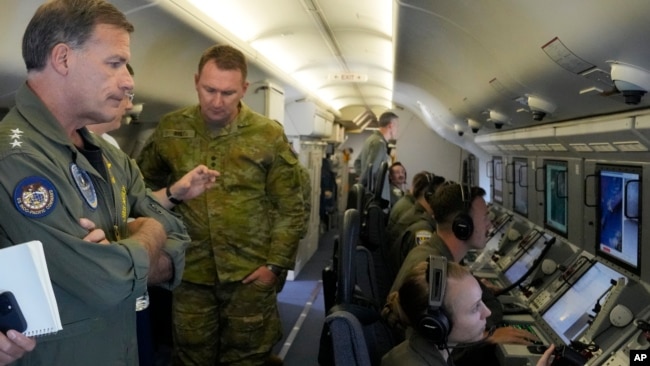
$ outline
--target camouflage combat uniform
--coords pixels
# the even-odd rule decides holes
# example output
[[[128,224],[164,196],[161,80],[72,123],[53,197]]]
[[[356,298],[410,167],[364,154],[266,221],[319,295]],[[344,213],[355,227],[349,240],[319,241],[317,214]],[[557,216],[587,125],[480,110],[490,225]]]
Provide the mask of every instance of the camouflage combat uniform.
[[[239,113],[235,120],[213,136],[201,117],[199,105],[176,111],[164,116],[138,158],[138,163],[148,184],[157,189],[176,181],[198,164],[203,164],[221,173],[216,186],[196,198],[177,206],[175,210],[183,216],[192,240],[186,254],[186,266],[182,284],[174,293],[173,302],[176,362],[214,365],[216,356],[221,363],[235,364],[238,360],[247,359],[246,364],[261,363],[281,336],[275,286],[266,286],[258,282],[244,285],[240,282],[262,265],[271,264],[287,269],[293,268],[298,244],[304,225],[304,208],[299,163],[288,142],[280,125],[250,110],[245,104],[241,103]]]

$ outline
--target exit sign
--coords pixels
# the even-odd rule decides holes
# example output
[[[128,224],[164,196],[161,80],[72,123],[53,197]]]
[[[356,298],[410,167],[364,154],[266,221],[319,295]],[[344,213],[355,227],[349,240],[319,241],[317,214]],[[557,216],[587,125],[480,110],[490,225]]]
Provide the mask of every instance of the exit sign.
[[[368,80],[368,76],[366,74],[350,73],[337,73],[335,74],[330,74],[328,78],[330,80],[338,81],[353,82],[365,82]]]

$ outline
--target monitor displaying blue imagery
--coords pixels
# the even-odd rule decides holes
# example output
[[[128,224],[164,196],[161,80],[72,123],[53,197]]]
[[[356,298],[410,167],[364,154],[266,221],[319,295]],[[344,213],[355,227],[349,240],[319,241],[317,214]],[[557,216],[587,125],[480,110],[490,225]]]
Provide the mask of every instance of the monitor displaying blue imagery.
[[[603,305],[609,295],[612,280],[618,281],[622,277],[628,278],[600,262],[596,262],[550,307],[543,313],[542,317],[546,322],[563,341],[566,344],[580,337],[588,328],[594,315],[593,310],[597,302]]]
[[[634,273],[639,274],[640,270],[640,232],[639,223],[641,219],[641,194],[640,189],[641,185],[641,167],[612,166],[608,165],[596,165],[598,180],[598,196],[597,214],[598,220],[596,254],[618,264]]]
[[[527,162],[525,158],[514,158],[513,161],[514,173],[513,186],[514,198],[513,209],[515,212],[524,216],[528,216],[528,201]]]
[[[568,185],[567,162],[563,161],[554,161],[548,160],[544,162],[545,168],[545,226],[553,231],[566,237],[568,233],[568,200],[567,191]]]

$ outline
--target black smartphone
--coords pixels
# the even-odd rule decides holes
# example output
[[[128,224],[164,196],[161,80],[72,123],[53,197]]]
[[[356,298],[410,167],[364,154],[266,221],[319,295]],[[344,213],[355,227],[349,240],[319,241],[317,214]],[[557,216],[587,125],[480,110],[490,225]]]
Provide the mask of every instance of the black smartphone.
[[[13,329],[20,332],[24,332],[27,328],[27,323],[17,302],[13,293],[9,291],[0,293],[0,332],[6,334],[7,330]]]
[[[548,348],[548,346],[544,345],[534,345],[536,344],[527,346],[528,351],[533,354],[543,354]]]

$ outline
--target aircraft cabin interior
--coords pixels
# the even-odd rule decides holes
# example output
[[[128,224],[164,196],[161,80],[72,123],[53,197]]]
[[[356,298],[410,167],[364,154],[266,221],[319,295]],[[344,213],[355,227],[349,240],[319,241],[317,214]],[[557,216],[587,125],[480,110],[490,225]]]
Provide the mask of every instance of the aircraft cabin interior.
[[[134,108],[123,118],[121,129],[111,132],[126,153],[136,158],[163,115],[198,102],[193,80],[202,51],[215,44],[230,44],[243,51],[249,62],[248,88],[243,101],[257,112],[278,121],[311,178],[311,216],[307,235],[301,240],[296,262],[285,291],[311,292],[291,285],[309,272],[315,256],[326,256],[316,270],[318,287],[311,298],[321,309],[308,347],[314,358],[301,364],[329,364],[318,357],[321,328],[333,305],[354,301],[361,290],[367,298],[377,295],[373,276],[381,277],[379,270],[362,267],[360,257],[377,259],[377,244],[385,229],[368,222],[368,202],[377,199],[377,187],[360,187],[352,164],[369,136],[378,129],[378,116],[390,110],[399,116],[396,140],[391,142],[391,160],[401,162],[407,172],[407,190],[415,173],[429,171],[448,180],[485,188],[492,228],[484,251],[471,251],[465,259],[473,274],[504,290],[497,296],[503,304],[506,324],[534,332],[544,343],[564,346],[580,356],[569,365],[631,365],[633,355],[650,349],[650,248],[645,245],[650,233],[650,147],[650,4],[644,1],[578,1],[320,0],[111,0],[135,26],[130,48],[135,84]],[[25,82],[26,72],[21,53],[22,33],[41,0],[4,0],[0,18],[0,118],[14,106],[15,91]],[[324,228],[320,215],[322,160],[329,160],[337,176],[336,205]],[[497,346],[497,358],[502,366],[534,365],[541,355],[528,346],[505,344]],[[364,340],[367,350],[339,350],[335,341],[332,352],[358,353],[370,362],[345,364],[378,365],[381,355],[369,332],[381,338],[375,325],[364,323],[364,332],[349,337]],[[319,250],[325,238],[335,241],[334,249]],[[294,320],[285,319],[285,340],[289,338]]]

